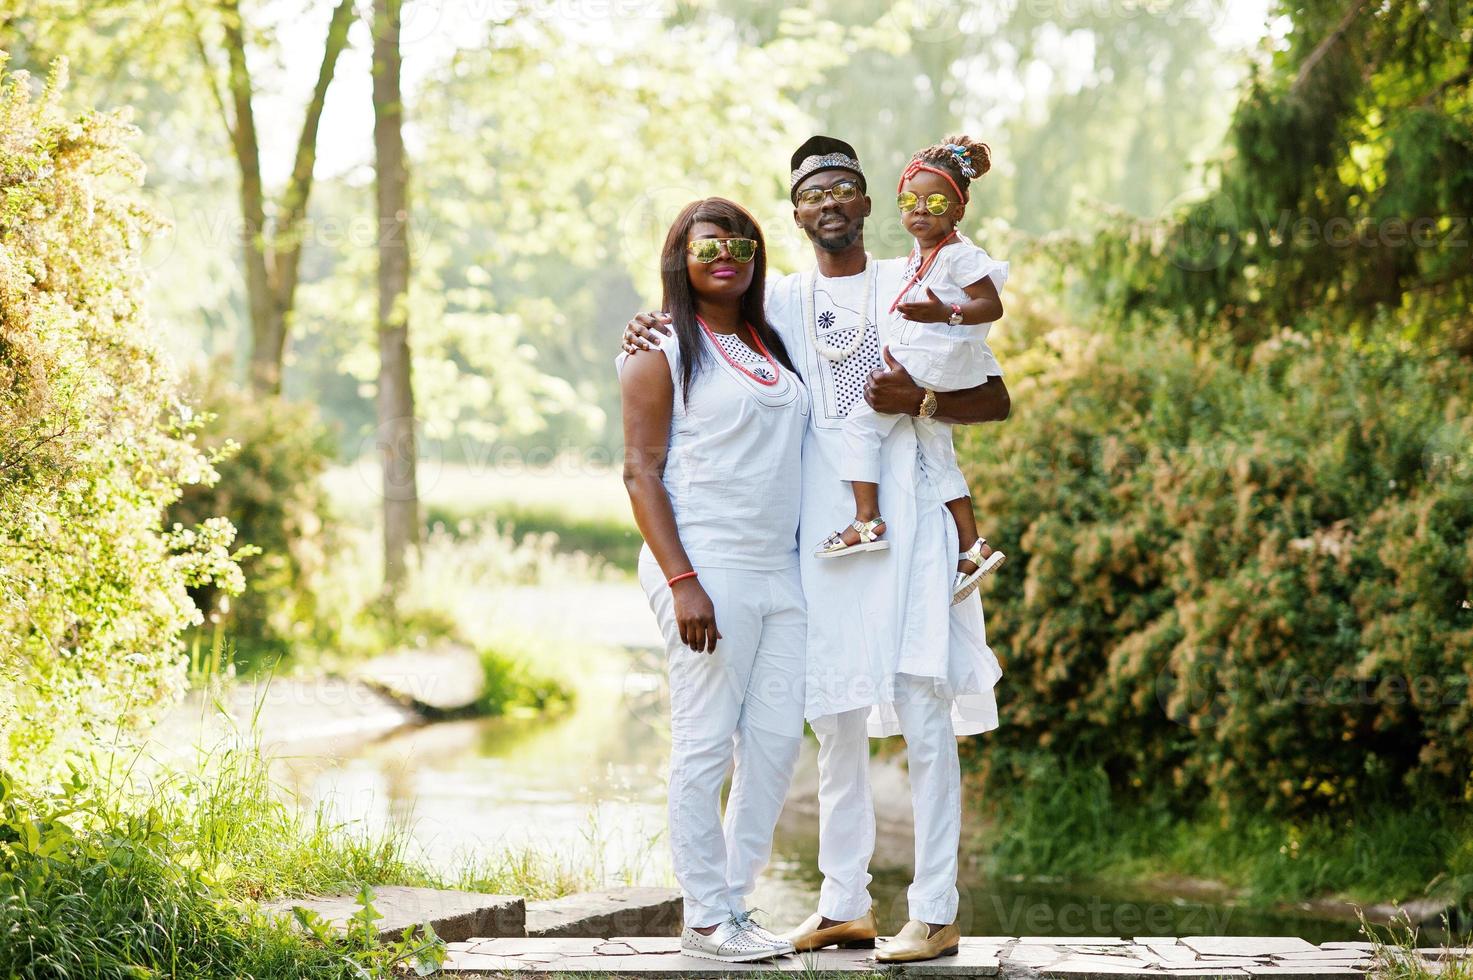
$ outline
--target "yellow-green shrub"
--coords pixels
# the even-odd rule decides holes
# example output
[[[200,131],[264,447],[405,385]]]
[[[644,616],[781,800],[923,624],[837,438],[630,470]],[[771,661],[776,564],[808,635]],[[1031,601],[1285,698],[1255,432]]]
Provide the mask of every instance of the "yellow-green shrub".
[[[1102,764],[1116,786],[1175,800],[1290,813],[1338,808],[1365,794],[1408,793],[1445,800],[1472,794],[1473,722],[1468,695],[1473,663],[1473,375],[1467,364],[1392,340],[1359,343],[1335,333],[1281,331],[1247,352],[1225,341],[1192,342],[1170,324],[1055,329],[1023,320],[1009,376],[1015,410],[1007,424],[969,429],[963,452],[984,532],[1015,558],[986,593],[989,634],[1006,666],[1000,693],[1002,725],[978,760],[990,779],[1024,778],[1023,757],[1039,750]]]
[[[90,112],[68,119],[57,104],[65,70],[58,68],[39,97],[33,99],[25,73],[7,73],[0,53],[0,766],[41,776],[66,752],[129,730],[178,693],[183,683],[180,631],[200,617],[185,588],[211,582],[238,591],[241,576],[228,551],[235,529],[219,518],[165,530],[161,514],[183,485],[214,479],[209,460],[190,444],[188,409],[177,402],[171,369],[157,350],[141,305],[140,249],[156,222],[136,201],[142,166],[127,144],[134,134],[124,115]]]

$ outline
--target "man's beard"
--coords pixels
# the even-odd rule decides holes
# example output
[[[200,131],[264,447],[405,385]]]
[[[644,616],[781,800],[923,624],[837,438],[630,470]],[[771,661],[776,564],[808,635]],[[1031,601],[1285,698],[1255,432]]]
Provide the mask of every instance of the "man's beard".
[[[849,248],[862,238],[863,232],[864,218],[858,218],[849,227],[837,234],[825,234],[817,230],[807,230],[808,236],[815,246],[827,252],[840,252]]]

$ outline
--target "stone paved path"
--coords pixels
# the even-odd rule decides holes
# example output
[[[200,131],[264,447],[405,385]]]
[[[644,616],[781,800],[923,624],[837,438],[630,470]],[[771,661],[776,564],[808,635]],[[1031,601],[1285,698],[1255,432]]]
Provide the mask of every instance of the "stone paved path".
[[[1374,962],[1373,945],[1367,942],[1328,942],[1319,947],[1297,937],[1188,936],[1176,937],[964,937],[957,956],[899,967],[891,975],[1099,980],[1143,976],[1168,980],[1217,980],[1231,978],[1278,980],[1341,980],[1365,976]],[[483,939],[451,944],[445,972],[455,977],[501,977],[520,974],[606,973],[629,978],[697,978],[732,973],[882,973],[869,950],[828,950],[756,964],[720,964],[679,954],[677,939],[624,937],[609,939]],[[1432,973],[1444,968],[1444,956],[1473,957],[1473,949],[1417,950]]]

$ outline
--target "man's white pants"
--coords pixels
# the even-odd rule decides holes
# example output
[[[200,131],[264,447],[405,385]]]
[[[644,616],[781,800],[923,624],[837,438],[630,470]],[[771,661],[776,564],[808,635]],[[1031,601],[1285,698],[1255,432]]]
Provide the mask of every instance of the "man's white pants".
[[[696,566],[700,582],[714,604],[717,629],[722,635],[713,654],[693,651],[680,640],[672,592],[657,564],[647,559],[640,561],[639,576],[666,641],[671,713],[671,751],[668,809],[674,871],[684,896],[684,923],[697,928],[713,925],[746,909],[746,899],[770,856],[773,832],[790,784],[802,739],[803,728],[806,613],[798,566],[776,572]],[[721,788],[734,761],[735,767],[723,825],[720,806]]]
[[[932,679],[898,675],[895,707],[906,744],[915,824],[915,874],[907,894],[910,918],[939,925],[953,923],[958,909],[957,874],[961,821],[960,763],[951,717],[951,700],[937,697]],[[868,867],[875,845],[875,816],[869,778],[869,741],[865,726],[869,708],[839,713],[818,733],[820,746],[818,759],[820,820],[819,865],[823,876],[818,911],[827,918],[846,921],[860,917],[871,907]]]

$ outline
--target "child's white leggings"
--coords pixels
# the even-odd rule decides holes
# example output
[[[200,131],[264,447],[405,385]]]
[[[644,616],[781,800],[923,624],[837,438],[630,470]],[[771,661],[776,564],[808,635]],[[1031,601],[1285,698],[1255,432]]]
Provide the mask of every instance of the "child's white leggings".
[[[840,479],[881,484],[881,445],[886,435],[903,420],[914,425],[920,455],[926,471],[933,479],[941,500],[948,501],[971,496],[958,464],[949,424],[932,419],[922,419],[909,416],[877,413],[861,398],[850,411],[844,423],[843,436],[844,451],[839,470]]]
[[[670,692],[671,746],[668,810],[674,872],[684,896],[684,920],[689,927],[707,927],[744,910],[758,875],[770,858],[773,832],[791,781],[803,734],[806,613],[798,566],[776,572],[696,566],[700,582],[714,604],[717,629],[722,633],[714,653],[694,652],[680,640],[672,592],[657,564],[647,559],[640,561],[639,577],[665,638]],[[721,787],[734,762],[735,769],[723,827],[720,803]]]

